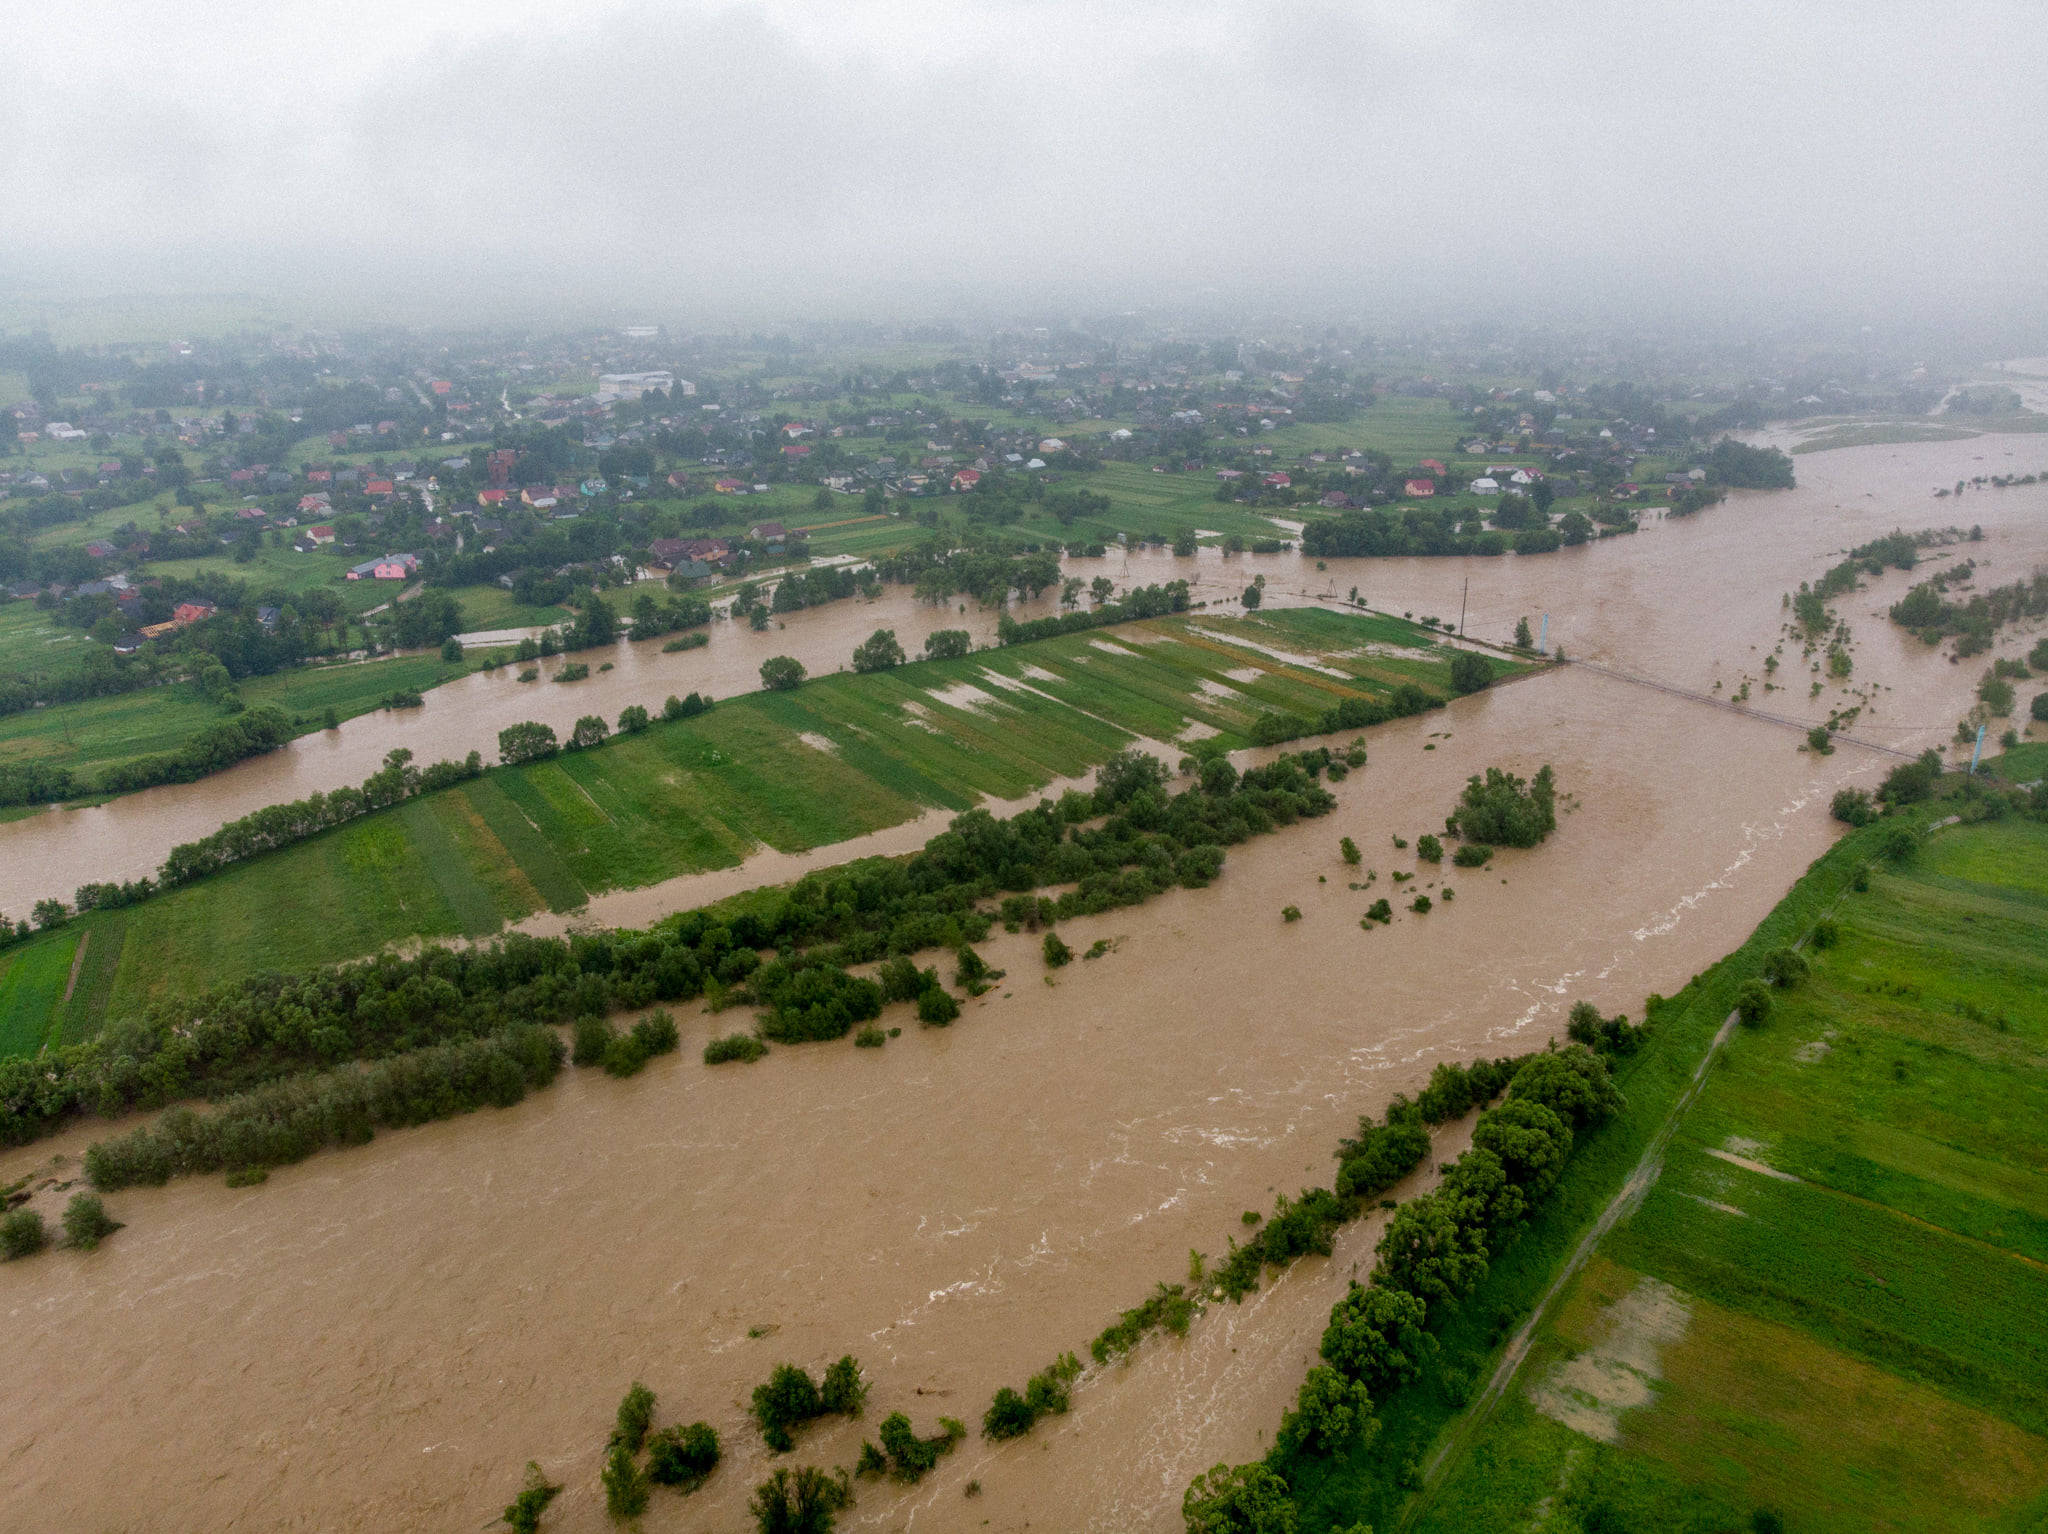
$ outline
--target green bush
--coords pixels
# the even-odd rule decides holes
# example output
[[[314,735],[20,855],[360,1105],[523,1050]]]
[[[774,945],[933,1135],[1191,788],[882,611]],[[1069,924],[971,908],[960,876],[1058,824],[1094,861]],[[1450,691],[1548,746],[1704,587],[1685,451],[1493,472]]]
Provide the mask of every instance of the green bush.
[[[596,1015],[579,1018],[574,1022],[571,1061],[577,1068],[601,1065],[605,1060],[607,1052],[617,1037],[614,1028],[606,1018]]]
[[[1524,848],[1538,846],[1555,828],[1555,788],[1553,768],[1545,764],[1529,782],[1499,768],[1488,768],[1483,779],[1477,775],[1469,779],[1457,808],[1447,818],[1447,827],[1468,841]]]
[[[703,1053],[704,1064],[711,1065],[733,1061],[754,1062],[768,1052],[768,1045],[757,1038],[745,1034],[735,1033],[708,1042]]]
[[[1476,652],[1460,651],[1452,658],[1450,674],[1451,687],[1459,694],[1471,694],[1489,687],[1494,679],[1494,669],[1490,659]]]
[[[1457,867],[1467,868],[1482,867],[1492,859],[1493,847],[1484,844],[1468,842],[1458,846],[1453,855],[1453,864]]]
[[[641,1045],[649,1057],[670,1053],[679,1048],[679,1031],[673,1016],[664,1009],[657,1009],[637,1021],[632,1027],[631,1034]]]
[[[948,992],[941,988],[934,987],[919,994],[917,1009],[920,1022],[928,1026],[946,1027],[959,1016],[961,1010],[959,1002]]]
[[[1282,908],[1281,914],[1284,923],[1291,923],[1301,920],[1302,914],[1298,906],[1288,905]]]
[[[1904,863],[1912,860],[1917,853],[1919,842],[1918,834],[1908,825],[1895,825],[1888,830],[1883,839],[1881,847],[1882,854],[1891,861]]]
[[[1763,975],[1766,980],[1777,987],[1789,989],[1797,985],[1807,977],[1810,971],[1810,964],[1796,949],[1781,946],[1767,954],[1763,963]]]
[[[855,1046],[861,1048],[876,1048],[883,1047],[886,1041],[886,1036],[881,1028],[870,1023],[858,1030],[854,1036]]]
[[[1443,855],[1443,847],[1439,838],[1430,834],[1424,834],[1418,837],[1416,844],[1416,854],[1419,860],[1440,865]]]
[[[787,1452],[794,1447],[794,1431],[818,1417],[824,1410],[817,1384],[801,1366],[785,1364],[775,1367],[768,1381],[754,1389],[751,1399],[751,1412],[768,1446],[776,1452]]]
[[[1044,962],[1048,968],[1063,967],[1073,960],[1073,951],[1055,932],[1049,931],[1045,934],[1042,944],[1042,951]]]
[[[650,1482],[623,1443],[613,1446],[600,1477],[605,1490],[607,1512],[614,1520],[623,1521],[637,1517],[646,1511],[650,1498]]]
[[[502,1516],[514,1534],[538,1534],[542,1515],[547,1506],[563,1489],[562,1485],[548,1482],[536,1461],[529,1461],[526,1467],[524,1488],[504,1510]]]
[[[1420,914],[1427,914],[1433,907],[1431,897],[1425,893],[1417,893],[1414,898],[1409,908],[1414,912]]]
[[[84,1250],[93,1250],[105,1237],[123,1227],[106,1213],[102,1200],[96,1194],[78,1193],[70,1200],[61,1219],[69,1245]]]
[[[2031,701],[2030,708],[2031,717],[2034,721],[2048,723],[2048,690],[2036,694]]]
[[[850,1354],[832,1364],[827,1370],[819,1392],[821,1410],[825,1413],[835,1413],[857,1418],[863,1414],[869,1387],[863,1378],[859,1364]]]
[[[1390,901],[1385,898],[1377,899],[1367,910],[1365,920],[1374,922],[1387,923],[1392,922],[1392,909]]]
[[[41,1213],[33,1208],[23,1207],[8,1212],[0,1221],[0,1259],[15,1260],[40,1252],[48,1244],[49,1238]]]
[[[1339,850],[1343,861],[1350,866],[1358,866],[1362,860],[1362,854],[1355,842],[1350,836],[1340,838]]]
[[[755,1518],[758,1534],[831,1534],[836,1522],[834,1514],[852,1504],[851,1488],[842,1474],[837,1480],[814,1467],[805,1466],[794,1469],[778,1469],[757,1487],[749,1503],[749,1512]]]
[[[1845,788],[1836,792],[1831,801],[1831,816],[1836,820],[1852,827],[1862,827],[1877,818],[1878,810],[1869,791],[1858,788]]]
[[[965,1427],[953,1419],[941,1417],[941,1433],[931,1438],[921,1438],[916,1435],[907,1416],[898,1411],[884,1419],[879,1430],[882,1446],[889,1457],[893,1476],[900,1481],[914,1483],[933,1467],[941,1457],[950,1452],[965,1435]]]
[[[1748,1025],[1759,1025],[1770,1017],[1774,1005],[1769,986],[1763,980],[1751,979],[1743,983],[1736,994],[1736,1011],[1741,1021]]]
[[[631,1454],[637,1454],[643,1446],[651,1426],[656,1400],[652,1391],[636,1380],[623,1398],[617,1410],[614,1429],[610,1441],[611,1446],[623,1446]]]
[[[654,1435],[649,1444],[647,1473],[650,1481],[687,1492],[693,1490],[705,1480],[720,1461],[722,1451],[717,1433],[709,1424],[699,1421],[686,1427],[672,1426]]]

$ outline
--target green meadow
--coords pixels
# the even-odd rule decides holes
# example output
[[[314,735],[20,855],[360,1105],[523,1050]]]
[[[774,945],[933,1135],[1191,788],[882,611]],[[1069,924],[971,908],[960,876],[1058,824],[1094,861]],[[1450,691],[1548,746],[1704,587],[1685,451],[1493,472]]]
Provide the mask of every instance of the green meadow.
[[[0,764],[36,760],[88,771],[139,757],[177,750],[200,731],[224,718],[220,706],[204,701],[190,683],[177,683],[0,716]],[[322,728],[325,710],[332,707],[340,720],[377,709],[386,695],[397,690],[425,690],[467,673],[466,664],[443,662],[436,653],[300,668],[245,680],[236,690],[250,707],[271,705],[302,721],[302,733]]]
[[[80,1037],[151,1000],[260,970],[306,968],[414,939],[486,935],[539,910],[576,911],[594,894],[738,864],[759,846],[791,853],[908,822],[928,810],[960,812],[985,799],[1020,799],[1056,779],[1081,775],[1141,735],[1166,742],[1199,734],[1238,748],[1262,712],[1320,713],[1345,697],[1383,697],[1406,681],[1445,695],[1451,652],[1422,627],[1375,615],[1293,610],[1240,618],[1172,616],[873,674],[825,675],[792,692],[746,694],[707,713],[525,767],[507,769],[366,818],[121,911],[92,913],[13,951],[24,975],[43,975],[50,951],[94,934],[70,1003],[28,979],[6,1014],[12,1048],[35,1047],[59,1021],[63,1038]]]
[[[1778,995],[1769,1020],[1734,1035],[1678,1129],[1653,1190],[1613,1231],[1544,1324],[1514,1386],[1457,1462],[1417,1526],[1434,1530],[1481,1528],[1737,1529],[1768,1508],[1791,1530],[2038,1530],[2048,1513],[2048,1132],[2048,825],[2015,817],[1938,829],[1909,862],[1873,864],[1864,890],[1845,887],[1830,912],[1837,941],[1808,947],[1811,977]]]

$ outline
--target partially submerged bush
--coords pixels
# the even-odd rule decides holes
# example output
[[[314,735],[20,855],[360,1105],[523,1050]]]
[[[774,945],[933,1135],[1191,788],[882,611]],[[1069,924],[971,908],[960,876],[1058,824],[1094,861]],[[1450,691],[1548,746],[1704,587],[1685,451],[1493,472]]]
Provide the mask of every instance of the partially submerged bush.
[[[759,1534],[832,1534],[836,1513],[852,1505],[851,1487],[843,1472],[835,1479],[813,1466],[804,1466],[793,1469],[780,1468],[757,1487],[748,1505]]]
[[[102,1200],[94,1193],[78,1193],[70,1200],[61,1219],[68,1242],[74,1248],[91,1251],[106,1237],[123,1227],[106,1213]]]
[[[1480,843],[1468,843],[1459,846],[1453,854],[1454,866],[1466,868],[1485,866],[1492,858],[1494,850],[1491,846]]]
[[[607,1512],[615,1521],[635,1518],[645,1512],[650,1499],[650,1482],[623,1443],[612,1447],[601,1477],[605,1491]]]
[[[0,1221],[0,1259],[15,1260],[40,1252],[48,1244],[49,1236],[41,1213],[29,1206],[9,1211]]]
[[[953,1418],[940,1417],[941,1433],[931,1438],[917,1437],[906,1414],[897,1412],[884,1419],[879,1430],[882,1446],[890,1460],[892,1476],[900,1481],[914,1483],[933,1467],[941,1457],[950,1452],[966,1434],[965,1426]]]
[[[501,1516],[515,1534],[538,1534],[542,1514],[548,1505],[564,1489],[560,1484],[548,1482],[536,1461],[529,1461],[526,1466],[524,1487],[504,1510]]]
[[[617,1408],[615,1427],[610,1440],[612,1446],[623,1446],[629,1454],[637,1454],[643,1446],[651,1426],[656,1400],[652,1391],[636,1380]]]
[[[719,1463],[722,1451],[717,1433],[709,1424],[699,1421],[686,1426],[673,1426],[653,1435],[649,1443],[647,1475],[652,1482],[686,1492],[697,1489]]]
[[[712,1065],[734,1061],[750,1062],[756,1061],[768,1052],[768,1045],[753,1036],[740,1033],[735,1033],[708,1042],[703,1053],[704,1064]]]

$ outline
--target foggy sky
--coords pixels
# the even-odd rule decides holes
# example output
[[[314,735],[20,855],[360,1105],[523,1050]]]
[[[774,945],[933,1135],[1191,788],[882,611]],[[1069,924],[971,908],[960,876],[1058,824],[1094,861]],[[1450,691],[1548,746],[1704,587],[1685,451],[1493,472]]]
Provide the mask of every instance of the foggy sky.
[[[1584,306],[2033,306],[2048,268],[2047,20],[2036,0],[1943,3],[1286,3],[771,3],[485,0],[27,0],[9,8],[0,54],[0,284],[59,290],[259,287],[457,304],[641,310],[667,320],[754,311],[819,314],[1064,295],[1113,306],[1204,294],[1331,303],[1349,311],[1568,303]]]

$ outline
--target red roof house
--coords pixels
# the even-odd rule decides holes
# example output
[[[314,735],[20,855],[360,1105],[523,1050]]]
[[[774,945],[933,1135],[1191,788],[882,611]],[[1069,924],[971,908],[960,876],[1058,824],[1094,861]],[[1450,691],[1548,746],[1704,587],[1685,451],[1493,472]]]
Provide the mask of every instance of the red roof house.
[[[1410,479],[1405,482],[1404,493],[1410,496],[1421,498],[1432,497],[1435,493],[1434,481],[1427,479]]]

